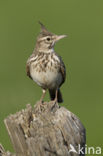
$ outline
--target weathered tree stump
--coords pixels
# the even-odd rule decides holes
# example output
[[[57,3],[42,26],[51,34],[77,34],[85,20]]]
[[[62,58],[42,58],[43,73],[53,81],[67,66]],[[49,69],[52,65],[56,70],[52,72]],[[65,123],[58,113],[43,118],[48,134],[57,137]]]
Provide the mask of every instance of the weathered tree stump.
[[[57,103],[53,102],[44,102],[42,105],[39,101],[35,106],[36,107],[32,108],[31,105],[27,105],[27,108],[13,115],[11,115],[4,120],[6,127],[13,145],[15,152],[15,154],[11,154],[10,152],[6,152],[0,144],[0,156],[83,156],[86,155],[82,153],[80,154],[75,152],[75,150],[78,151],[78,145],[79,143],[81,147],[85,147],[86,138],[85,129],[76,115],[69,111],[63,107],[60,107]]]

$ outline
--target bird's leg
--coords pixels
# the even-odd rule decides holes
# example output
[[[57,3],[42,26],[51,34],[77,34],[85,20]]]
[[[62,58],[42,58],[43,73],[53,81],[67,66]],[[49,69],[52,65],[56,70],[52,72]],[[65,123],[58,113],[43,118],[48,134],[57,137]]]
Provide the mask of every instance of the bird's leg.
[[[46,93],[46,90],[44,88],[42,91],[43,93],[40,100],[41,102],[42,103]]]
[[[44,88],[42,91],[43,93],[40,99],[39,104],[38,102],[35,108],[35,112],[41,112],[43,107],[43,100],[46,93],[46,90]]]
[[[55,95],[55,99],[54,100],[56,104],[58,100],[58,89],[57,87]]]

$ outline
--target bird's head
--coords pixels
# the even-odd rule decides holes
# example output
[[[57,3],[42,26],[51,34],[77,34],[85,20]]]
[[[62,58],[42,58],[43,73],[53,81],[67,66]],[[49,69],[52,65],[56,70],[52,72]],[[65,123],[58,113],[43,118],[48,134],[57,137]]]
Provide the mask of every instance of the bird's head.
[[[65,37],[67,36],[65,35],[56,35],[48,31],[45,27],[40,21],[39,23],[41,27],[41,31],[38,37],[37,36],[36,48],[38,51],[48,53],[53,51],[54,46],[56,42]]]

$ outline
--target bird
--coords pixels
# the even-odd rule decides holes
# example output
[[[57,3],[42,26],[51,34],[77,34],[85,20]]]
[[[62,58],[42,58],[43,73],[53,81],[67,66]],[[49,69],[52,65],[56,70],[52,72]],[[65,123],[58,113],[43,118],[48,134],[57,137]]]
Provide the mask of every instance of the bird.
[[[39,22],[41,29],[41,30],[37,38],[35,47],[32,54],[30,56],[27,61],[26,66],[26,71],[27,75],[30,78],[42,88],[42,95],[40,99],[40,100],[42,103],[45,96],[47,89],[49,92],[49,93],[51,101],[56,101],[54,102],[62,103],[63,101],[62,94],[60,90],[60,88],[65,81],[66,79],[66,68],[62,59],[59,55],[55,52],[54,47],[57,41],[58,41],[61,39],[66,37],[68,35],[57,35],[49,31],[48,30],[41,22]]]

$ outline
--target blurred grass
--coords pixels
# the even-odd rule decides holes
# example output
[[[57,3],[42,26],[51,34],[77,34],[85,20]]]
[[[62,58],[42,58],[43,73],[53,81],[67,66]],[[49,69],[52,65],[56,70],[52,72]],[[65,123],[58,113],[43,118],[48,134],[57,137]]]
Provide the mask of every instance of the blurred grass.
[[[10,114],[15,112],[25,107],[26,103],[31,103],[33,105],[39,99],[41,95],[41,91],[39,87],[32,81],[26,76],[25,67],[26,61],[32,52],[36,41],[36,37],[40,30],[40,26],[38,24],[39,20],[44,23],[49,30],[57,34],[67,34],[69,37],[57,43],[55,50],[57,52],[62,56],[67,68],[67,82],[63,85],[62,90],[64,98],[64,102],[62,105],[69,109],[76,114],[77,114],[85,126],[87,131],[87,142],[88,146],[102,146],[103,142],[103,138],[102,134],[103,130],[102,117],[103,111],[103,47],[103,0],[85,0],[87,1],[79,0],[55,0],[50,1],[46,0],[44,1],[24,0],[20,1],[12,0],[1,0],[0,3],[0,140],[6,149],[13,151],[8,135],[3,122],[3,119]],[[49,100],[47,93],[45,100]]]

